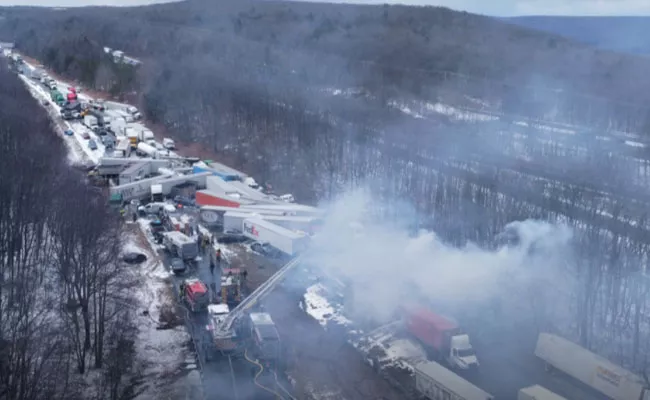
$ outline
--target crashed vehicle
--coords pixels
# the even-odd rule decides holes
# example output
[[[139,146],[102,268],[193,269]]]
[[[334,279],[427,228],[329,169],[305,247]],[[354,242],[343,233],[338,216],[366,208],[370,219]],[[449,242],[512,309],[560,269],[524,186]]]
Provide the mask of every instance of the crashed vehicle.
[[[210,302],[209,292],[207,286],[201,281],[197,279],[185,279],[180,286],[180,294],[181,298],[187,305],[192,312],[198,312],[206,309]]]

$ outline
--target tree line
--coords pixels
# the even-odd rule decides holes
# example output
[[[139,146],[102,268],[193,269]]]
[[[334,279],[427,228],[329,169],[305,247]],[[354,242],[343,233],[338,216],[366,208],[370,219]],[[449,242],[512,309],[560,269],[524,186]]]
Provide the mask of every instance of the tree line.
[[[168,129],[182,141],[205,143],[219,156],[263,181],[294,192],[300,200],[317,201],[371,181],[387,203],[409,200],[422,227],[433,229],[448,242],[460,247],[469,240],[487,247],[509,221],[531,218],[563,223],[574,227],[576,256],[567,272],[582,288],[574,297],[565,297],[573,321],[563,320],[557,308],[537,308],[524,319],[537,329],[559,330],[583,344],[638,370],[644,370],[648,339],[646,268],[649,238],[645,210],[647,203],[647,157],[643,148],[633,150],[612,144],[611,130],[643,131],[647,116],[643,106],[647,92],[644,78],[630,79],[645,70],[644,61],[574,46],[560,38],[533,34],[444,10],[421,14],[435,29],[429,32],[414,12],[400,7],[355,8],[302,4],[223,2],[213,7],[200,2],[164,5],[132,10],[80,10],[77,14],[41,15],[18,12],[7,20],[20,48],[39,59],[47,47],[61,53],[52,59],[81,58],[87,53],[70,53],[57,43],[67,20],[92,43],[95,54],[100,54],[102,45],[121,49],[145,61],[136,74],[141,105],[150,120]],[[423,114],[435,101],[463,108],[481,107],[500,118],[498,122],[460,121],[433,113],[416,119],[395,108],[396,100]],[[522,115],[530,120],[542,119],[583,125],[581,135],[571,140],[533,126],[521,127]],[[407,53],[406,40],[419,50],[428,39],[437,50],[426,60]],[[533,55],[523,47],[544,53],[535,69],[527,63],[517,70],[518,61]],[[471,40],[473,44],[464,50],[454,40]],[[457,36],[442,33],[440,29],[456,29]],[[491,53],[496,45],[512,51]],[[508,306],[525,303],[513,297]],[[275,29],[279,20],[289,28]],[[488,31],[488,41],[476,38]],[[77,78],[78,72],[59,70]],[[605,145],[596,136],[610,138]],[[39,36],[38,31],[59,33]],[[47,24],[37,29],[35,20]]]
[[[135,357],[134,341],[137,330],[133,325],[131,304],[136,304],[129,286],[133,283],[118,257],[121,252],[121,222],[108,207],[106,194],[89,185],[84,175],[67,163],[66,149],[45,111],[12,72],[2,63],[0,67],[0,153],[0,398],[16,400],[61,399],[127,399],[135,395],[137,373],[132,374]]]

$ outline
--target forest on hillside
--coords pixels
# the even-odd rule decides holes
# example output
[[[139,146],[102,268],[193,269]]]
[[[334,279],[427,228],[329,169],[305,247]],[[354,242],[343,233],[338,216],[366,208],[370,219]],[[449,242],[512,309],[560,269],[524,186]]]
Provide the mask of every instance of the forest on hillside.
[[[134,284],[133,276],[125,272],[124,264],[119,261],[121,221],[107,206],[107,196],[87,184],[85,176],[67,163],[66,146],[55,131],[46,112],[18,78],[1,62],[0,67],[0,203],[0,398],[11,400],[131,399],[137,392],[140,365],[136,359],[134,343],[137,330],[133,324],[133,309],[124,305],[134,303],[129,287]]]
[[[193,1],[130,9],[85,9],[61,11],[25,9],[5,10],[0,38],[15,41],[19,49],[60,73],[97,88],[118,84],[128,88],[122,95],[136,99],[150,121],[183,141],[200,143],[214,151],[218,157],[258,178],[295,193],[298,200],[315,202],[332,197],[350,187],[372,185],[388,213],[401,213],[404,201],[413,206],[413,225],[434,230],[444,241],[460,247],[471,241],[489,247],[508,222],[533,218],[565,224],[573,227],[576,258],[567,264],[567,272],[581,290],[563,299],[563,310],[542,308],[546,294],[534,292],[520,294],[526,301],[538,294],[538,308],[521,323],[532,329],[558,331],[637,371],[647,370],[649,320],[645,316],[650,286],[646,273],[650,244],[649,204],[650,161],[646,146],[629,144],[621,133],[647,131],[648,59],[599,51],[557,37],[516,28],[490,19],[440,8],[378,7],[247,1],[231,2]],[[103,46],[120,49],[144,62],[139,68],[123,73],[130,78],[128,86],[103,53]],[[559,312],[571,314],[571,322],[558,319]]]
[[[619,16],[613,17],[609,16],[593,17],[577,16],[573,17],[553,16],[529,16],[523,17],[503,18],[509,22],[524,27],[559,35],[583,43],[599,48],[614,51],[647,55],[650,51],[650,46],[646,38],[650,32],[650,17],[644,16]]]

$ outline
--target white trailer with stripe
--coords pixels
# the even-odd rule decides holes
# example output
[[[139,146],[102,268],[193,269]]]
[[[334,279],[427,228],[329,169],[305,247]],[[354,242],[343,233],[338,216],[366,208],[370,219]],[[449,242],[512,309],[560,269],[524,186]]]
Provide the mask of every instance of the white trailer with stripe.
[[[650,391],[642,378],[596,354],[568,340],[556,335],[548,333],[540,333],[534,354],[545,362],[548,370],[554,368],[561,371],[609,397],[614,400],[650,400]]]

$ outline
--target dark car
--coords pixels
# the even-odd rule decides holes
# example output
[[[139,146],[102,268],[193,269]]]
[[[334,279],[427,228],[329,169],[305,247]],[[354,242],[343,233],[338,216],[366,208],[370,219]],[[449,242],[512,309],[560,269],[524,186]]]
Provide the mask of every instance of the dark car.
[[[90,139],[88,143],[89,148],[92,150],[97,150],[97,145],[94,139]]]
[[[147,257],[143,254],[141,253],[131,252],[126,254],[125,254],[122,259],[125,263],[132,264],[138,264],[142,263],[147,260]]]
[[[65,130],[64,133],[67,136],[73,136],[74,132],[73,131],[68,129],[69,130]]]
[[[183,196],[178,195],[174,197],[174,202],[181,205],[189,207],[195,207],[197,203],[193,199]]]
[[[88,132],[86,131],[84,131],[82,135],[83,138],[87,140],[90,139],[90,136]]]
[[[248,238],[242,234],[236,233],[227,233],[217,238],[217,242],[223,244],[230,244],[241,243],[245,242],[250,239]]]
[[[250,245],[251,250],[255,252],[270,258],[282,258],[283,254],[278,250],[271,246],[270,244],[266,243],[256,242]]]
[[[174,274],[180,274],[184,273],[187,269],[185,262],[182,259],[178,258],[172,258],[171,261],[171,269]]]

